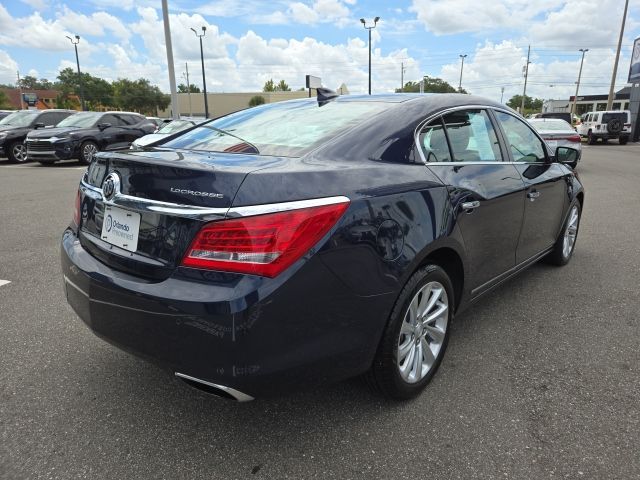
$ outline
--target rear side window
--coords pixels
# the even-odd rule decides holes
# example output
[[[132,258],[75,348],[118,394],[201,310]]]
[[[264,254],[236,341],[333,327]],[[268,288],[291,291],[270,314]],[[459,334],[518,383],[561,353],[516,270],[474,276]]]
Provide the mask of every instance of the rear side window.
[[[459,162],[498,161],[502,160],[497,137],[495,131],[485,110],[464,110],[450,113],[443,117],[454,160]]]
[[[447,114],[431,122],[424,128],[419,137],[420,143],[427,162],[488,162],[501,161],[502,157],[496,133],[486,111],[482,110],[462,110]]]
[[[439,118],[429,123],[422,131],[419,137],[421,146],[427,162],[448,162],[452,161],[444,129],[441,118]]]
[[[204,124],[164,144],[163,147],[207,151],[237,153],[259,153],[265,155],[288,156],[300,156],[345,131],[361,123],[390,106],[382,102],[332,101],[321,106],[315,101],[298,101],[294,103],[283,102],[250,108]]]

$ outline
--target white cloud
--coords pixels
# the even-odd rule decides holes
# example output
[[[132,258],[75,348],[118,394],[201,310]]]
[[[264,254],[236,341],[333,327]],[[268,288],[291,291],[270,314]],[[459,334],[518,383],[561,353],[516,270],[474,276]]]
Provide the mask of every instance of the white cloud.
[[[48,4],[47,0],[21,0],[21,2],[30,6],[37,11],[42,11],[47,9],[49,5]]]
[[[15,84],[17,79],[18,63],[5,51],[0,49],[0,83],[7,84]]]
[[[501,87],[505,86],[504,101],[517,94],[522,94],[524,81],[523,72],[527,54],[526,47],[518,46],[509,40],[498,44],[487,42],[477,47],[475,51],[465,59],[462,86],[471,93],[499,100],[501,93]],[[539,50],[532,49],[527,89],[527,95],[538,98],[567,98],[575,93],[575,88],[580,62],[580,52],[561,52],[557,55],[543,49]],[[585,57],[580,90],[581,94],[599,94],[608,92],[614,55],[613,49],[595,49],[589,51]],[[460,73],[460,61],[443,65],[439,73],[433,73],[457,87]],[[622,65],[628,65],[629,57],[625,55],[621,57],[616,90],[625,85],[626,72]]]

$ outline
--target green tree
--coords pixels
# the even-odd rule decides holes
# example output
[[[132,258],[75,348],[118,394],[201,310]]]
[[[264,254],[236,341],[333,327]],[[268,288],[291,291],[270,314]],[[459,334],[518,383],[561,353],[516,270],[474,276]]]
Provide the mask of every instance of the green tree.
[[[47,90],[53,88],[54,84],[47,79],[43,78],[39,80],[35,77],[30,75],[27,75],[21,79],[20,83],[23,89],[30,90]]]
[[[280,80],[277,84],[272,79],[268,79],[270,80],[266,81],[263,87],[263,92],[272,92],[287,91],[291,91],[291,89],[288,85],[284,80]]]
[[[272,92],[276,91],[276,86],[273,80],[274,79],[268,79],[270,80],[266,81],[263,87],[263,92]]]
[[[542,111],[543,99],[533,98],[527,95],[525,97],[524,108],[525,112],[520,113],[528,113]],[[522,103],[522,95],[514,95],[507,103],[507,105],[515,110],[521,107]]]
[[[13,108],[9,102],[9,100],[5,92],[0,90],[0,109],[4,109]]]
[[[266,102],[264,97],[260,95],[256,95],[251,98],[249,102],[249,107],[252,107],[260,105],[267,103]]]
[[[279,82],[276,87],[276,91],[283,91],[281,92],[287,91],[291,91],[291,89],[286,82],[282,79]]]
[[[187,85],[180,83],[177,87],[178,94],[179,93],[188,93],[189,91],[192,93],[201,93],[201,91],[199,87],[194,84],[190,84],[188,88]]]
[[[458,89],[455,88],[443,79],[433,77],[425,76],[423,80],[424,82],[424,93],[458,93]],[[402,90],[404,92],[414,92],[412,93],[420,92],[420,87],[421,81],[419,80],[415,82],[411,81],[407,82]],[[468,93],[464,88],[459,93]],[[401,89],[395,89],[396,93],[400,93]]]
[[[161,92],[159,88],[150,84],[148,79],[141,78],[134,81],[127,79],[119,79],[113,82],[114,102],[117,107],[128,110],[133,110],[148,114],[154,113],[159,109],[166,109],[170,103],[170,96]]]

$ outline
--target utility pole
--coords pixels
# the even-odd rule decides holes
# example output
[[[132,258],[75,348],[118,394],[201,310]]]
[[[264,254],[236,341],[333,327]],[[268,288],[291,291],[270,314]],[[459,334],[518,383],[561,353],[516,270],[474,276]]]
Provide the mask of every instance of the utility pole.
[[[524,85],[522,98],[521,103],[521,114],[524,114],[524,109],[526,94],[526,90],[528,75],[528,69],[529,65],[531,62],[529,61],[530,57],[530,44],[528,47],[527,61],[525,66],[524,79]]]
[[[611,82],[608,98],[607,105],[607,110],[611,110],[614,97],[615,80],[617,74],[617,70],[623,37],[626,17],[628,8],[629,0],[625,0],[625,6],[622,20],[617,49]]]
[[[406,69],[404,66],[403,62],[401,62],[401,85],[400,92],[402,93],[404,90],[404,73]]]
[[[191,95],[190,81],[189,79],[188,64],[186,61],[185,63],[186,78],[187,86],[188,100],[189,104],[189,108],[190,116],[193,116],[192,110]]]
[[[162,0],[162,5],[164,29],[165,41],[168,66],[169,81],[170,87],[172,115],[173,119],[179,119],[179,109],[175,75],[170,27],[167,0]]]
[[[19,71],[17,71],[17,83],[19,90],[20,110],[24,109],[23,108],[23,94],[21,82],[20,75]]]
[[[461,55],[463,54],[459,55],[461,59],[461,66],[460,73],[459,86],[458,90],[461,94],[462,89],[461,85],[462,81],[463,70],[464,64],[464,60],[467,56],[467,54]]]
[[[503,85],[501,88],[501,98],[500,103],[503,103],[503,97],[505,88]]]
[[[584,59],[585,53],[590,49],[579,49],[580,52],[582,52],[582,56],[579,71],[578,79],[576,83],[576,89],[571,109],[571,114],[576,114],[576,105],[579,88],[581,79],[581,74],[583,66]]]

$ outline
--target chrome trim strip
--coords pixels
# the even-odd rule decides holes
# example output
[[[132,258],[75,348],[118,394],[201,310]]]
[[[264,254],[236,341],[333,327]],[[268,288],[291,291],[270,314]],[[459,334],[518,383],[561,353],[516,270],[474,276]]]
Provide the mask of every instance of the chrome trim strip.
[[[320,206],[324,206],[350,202],[349,198],[345,196],[336,196],[332,197],[328,197],[279,203],[259,205],[249,206],[231,207],[226,215],[229,218],[253,216],[271,213],[315,207]]]
[[[235,389],[222,385],[217,384],[183,374],[178,372],[174,372],[175,376],[181,378],[199,383],[213,387],[225,392],[229,394],[239,402],[246,402],[254,400],[254,398]]]
[[[223,218],[232,218],[252,216],[285,211],[350,202],[349,198],[345,196],[337,196],[260,205],[244,206],[226,208],[212,208],[186,205],[143,198],[117,193],[110,202],[105,199],[101,188],[88,184],[83,177],[80,183],[80,187],[83,192],[94,199],[101,200],[107,205],[129,209],[134,211],[167,214],[197,219],[208,216],[217,216]]]

